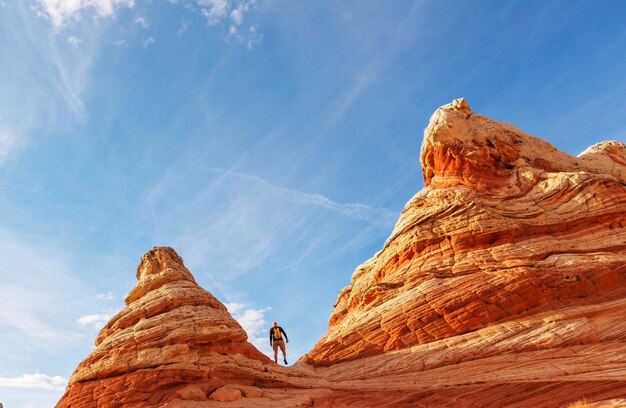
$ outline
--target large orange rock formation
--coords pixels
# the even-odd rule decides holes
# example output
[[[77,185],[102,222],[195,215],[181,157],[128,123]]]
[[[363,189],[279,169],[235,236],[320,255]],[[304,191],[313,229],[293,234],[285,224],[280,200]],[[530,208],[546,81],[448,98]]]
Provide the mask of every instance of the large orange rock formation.
[[[308,354],[308,362],[318,365],[368,356],[449,338],[514,319],[522,319],[549,311],[569,310],[573,307],[592,306],[624,298],[626,291],[626,146],[618,142],[606,142],[593,146],[577,157],[559,151],[553,146],[510,125],[473,113],[463,98],[437,109],[426,129],[421,155],[425,187],[408,202],[383,249],[354,272],[350,286],[342,290],[330,318],[328,332]]]
[[[603,142],[574,157],[514,127],[473,113],[463,98],[437,109],[426,129],[421,155],[425,187],[408,202],[384,248],[354,271],[350,285],[340,292],[325,335],[294,367],[278,367],[247,342],[245,332],[214,297],[199,287],[176,253],[170,248],[157,247],[144,255],[137,271],[138,283],[126,298],[126,306],[106,324],[96,339],[96,349],[78,366],[58,407],[417,407],[421,406],[488,407],[559,407],[583,398],[592,406],[618,405],[626,401],[626,179],[626,145],[619,142]]]

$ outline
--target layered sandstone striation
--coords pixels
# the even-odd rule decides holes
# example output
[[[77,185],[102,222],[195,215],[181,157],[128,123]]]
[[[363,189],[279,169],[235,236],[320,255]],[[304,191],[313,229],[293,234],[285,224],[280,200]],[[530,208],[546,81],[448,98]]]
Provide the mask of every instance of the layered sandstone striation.
[[[287,379],[279,366],[268,367],[270,360],[247,341],[247,334],[231,316],[224,305],[197,284],[180,257],[172,248],[155,247],[143,256],[137,270],[138,282],[125,299],[126,306],[109,321],[97,336],[95,349],[76,369],[70,379],[67,391],[56,407],[125,407],[158,406],[182,400],[197,401],[209,400],[212,394],[235,378],[240,393],[255,393],[255,383],[279,387]]]
[[[341,291],[329,321],[329,330],[305,358],[313,365],[325,365],[449,339],[501,323],[529,318],[549,311],[557,316],[577,308],[605,304],[625,297],[626,289],[626,145],[619,142],[606,142],[591,147],[577,157],[561,152],[547,142],[526,134],[515,127],[472,112],[465,100],[460,99],[437,109],[426,129],[421,154],[425,187],[408,202],[383,249],[355,270],[349,286]],[[584,343],[591,339],[582,336],[571,338],[570,343]],[[551,348],[550,342],[540,342],[532,347]]]
[[[513,126],[473,113],[463,98],[437,109],[426,128],[421,154],[425,187],[408,202],[384,248],[355,270],[350,285],[340,292],[325,335],[294,367],[279,367],[248,343],[246,334],[217,299],[200,287],[172,248],[156,247],[144,255],[137,270],[138,283],[128,295],[125,307],[107,323],[96,339],[96,349],[78,366],[58,407],[394,407],[452,406],[457,407],[561,407],[584,398],[590,406],[617,406],[626,403],[626,181],[626,145],[617,141],[596,144],[575,158]]]

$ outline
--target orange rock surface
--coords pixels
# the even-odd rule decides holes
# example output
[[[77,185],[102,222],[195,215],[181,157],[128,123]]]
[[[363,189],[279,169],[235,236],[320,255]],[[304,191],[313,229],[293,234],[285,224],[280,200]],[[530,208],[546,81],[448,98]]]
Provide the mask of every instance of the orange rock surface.
[[[159,406],[178,399],[204,401],[214,391],[228,383],[229,379],[235,377],[240,385],[260,383],[280,386],[281,382],[273,380],[273,375],[263,369],[271,361],[247,341],[247,334],[231,316],[224,305],[199,286],[174,250],[166,247],[156,247],[143,256],[137,270],[138,282],[125,299],[126,306],[110,320],[97,336],[95,349],[76,369],[70,379],[67,391],[56,407],[108,407]]]
[[[246,334],[218,300],[199,286],[172,248],[156,247],[144,255],[137,270],[138,283],[128,295],[125,307],[107,323],[96,339],[96,348],[76,369],[57,407],[387,407],[560,407],[584,399],[591,406],[626,406],[626,145],[619,142],[603,142],[574,157],[514,127],[473,113],[463,98],[437,109],[426,129],[421,155],[425,187],[408,202],[384,248],[355,270],[350,285],[340,292],[325,335],[294,367],[279,367],[248,343]]]
[[[552,311],[556,314],[572,308],[603,304],[626,296],[626,145],[619,142],[606,142],[593,146],[577,157],[559,151],[553,146],[510,125],[473,113],[463,98],[437,109],[426,129],[421,155],[425,187],[408,202],[383,249],[355,270],[349,287],[342,289],[330,318],[328,332],[308,354],[306,360],[316,366],[379,354],[449,338],[504,322]]]

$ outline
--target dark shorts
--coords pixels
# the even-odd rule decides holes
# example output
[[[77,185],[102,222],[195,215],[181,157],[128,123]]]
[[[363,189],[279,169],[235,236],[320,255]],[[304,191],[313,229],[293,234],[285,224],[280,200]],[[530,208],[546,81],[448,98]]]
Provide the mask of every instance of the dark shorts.
[[[283,340],[282,339],[280,340],[274,340],[273,343],[273,350],[276,352],[279,346],[284,355],[285,351],[285,344]]]

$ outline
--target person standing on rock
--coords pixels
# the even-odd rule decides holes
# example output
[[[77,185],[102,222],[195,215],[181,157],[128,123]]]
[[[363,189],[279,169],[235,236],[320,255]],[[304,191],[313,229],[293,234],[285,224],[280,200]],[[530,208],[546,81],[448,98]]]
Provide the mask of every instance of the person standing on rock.
[[[285,340],[287,344],[289,341],[286,333],[282,327],[278,326],[278,322],[274,321],[270,330],[269,338],[270,342],[270,346],[273,347],[274,353],[274,361],[277,362],[278,352],[279,346],[283,355],[285,365],[289,364],[286,359],[286,351]],[[284,334],[285,341],[283,341],[283,336]]]

